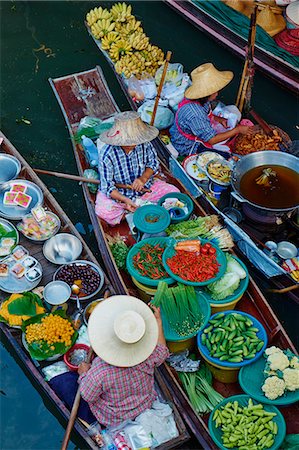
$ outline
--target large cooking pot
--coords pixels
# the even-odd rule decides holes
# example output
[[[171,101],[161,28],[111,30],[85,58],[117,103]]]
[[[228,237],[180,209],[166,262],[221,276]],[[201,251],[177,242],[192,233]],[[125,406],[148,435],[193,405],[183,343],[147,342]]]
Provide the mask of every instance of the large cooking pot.
[[[259,166],[269,165],[270,166],[277,165],[286,167],[298,173],[299,173],[299,158],[288,153],[277,151],[262,151],[258,152],[252,153],[241,158],[236,164],[233,170],[232,179],[232,186],[234,190],[232,194],[236,199],[243,203],[250,205],[250,207],[260,214],[269,215],[274,215],[279,216],[295,210],[299,205],[293,205],[292,207],[275,209],[277,208],[268,208],[252,202],[243,197],[240,191],[240,182],[243,176],[250,170]]]

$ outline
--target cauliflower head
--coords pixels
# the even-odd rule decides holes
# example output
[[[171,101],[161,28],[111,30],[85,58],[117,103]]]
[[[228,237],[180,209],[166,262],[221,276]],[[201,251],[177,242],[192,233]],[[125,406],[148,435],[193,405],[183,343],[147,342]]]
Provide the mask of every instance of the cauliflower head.
[[[289,360],[287,356],[281,351],[280,352],[276,352],[269,355],[267,359],[268,359],[269,366],[270,370],[280,370],[282,371],[288,367],[289,367]]]
[[[294,356],[290,361],[290,367],[297,369],[299,369],[299,358],[296,356]]]
[[[294,391],[298,389],[299,389],[299,369],[295,368],[285,368],[287,369],[283,370],[283,379],[285,383],[286,389],[290,391]]]
[[[272,376],[267,378],[266,379],[263,386],[262,385],[262,390],[267,398],[271,400],[275,400],[277,398],[283,395],[285,390],[285,383],[283,379],[279,378],[276,376]]]
[[[264,353],[268,356],[273,354],[276,353],[283,353],[281,349],[275,346],[270,346],[272,347],[267,348]]]

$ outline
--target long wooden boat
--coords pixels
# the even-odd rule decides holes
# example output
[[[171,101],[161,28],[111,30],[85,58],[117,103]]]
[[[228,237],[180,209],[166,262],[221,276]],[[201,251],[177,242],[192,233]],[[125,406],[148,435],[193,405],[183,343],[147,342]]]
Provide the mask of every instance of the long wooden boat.
[[[155,144],[159,157],[175,176],[180,179],[185,186],[194,197],[200,197],[205,210],[210,213],[214,210],[218,214],[222,215],[223,219],[228,227],[233,233],[238,243],[237,253],[240,252],[245,257],[248,264],[254,265],[267,280],[270,280],[277,289],[283,289],[296,286],[296,282],[291,278],[289,274],[268,256],[262,249],[258,247],[257,243],[261,241],[274,240],[280,240],[280,229],[278,228],[275,237],[267,226],[262,230],[260,226],[257,227],[245,221],[238,225],[234,223],[217,208],[218,207],[206,197],[205,193],[199,186],[185,171],[182,166],[173,155],[172,146],[166,146],[161,139],[156,139]],[[129,94],[126,81],[123,76],[117,73],[114,65],[107,52],[102,49],[100,41],[94,38],[89,28],[86,24],[89,33],[112,69],[132,109],[137,110],[139,105],[135,102]],[[290,291],[287,295],[298,304],[299,302],[299,296],[298,291]],[[285,223],[289,233],[294,232],[294,224]],[[248,253],[250,252],[250,260]]]
[[[88,166],[82,147],[76,143],[74,138],[80,119],[87,114],[103,119],[119,111],[106,83],[100,67],[83,72],[49,80],[62,111],[69,131],[80,176]],[[135,242],[126,221],[121,222],[119,226],[110,227],[96,216],[94,208],[95,196],[90,193],[85,184],[83,190],[91,220],[94,227],[94,231],[102,257],[114,287],[119,292],[136,292],[136,288],[131,279],[125,272],[120,272],[110,250],[106,235],[112,236],[119,233],[129,245]],[[238,309],[248,312],[261,321],[267,332],[270,345],[274,345],[295,350],[293,345],[285,330],[258,287],[251,277],[248,289],[238,304]],[[178,407],[184,419],[196,437],[200,446],[195,448],[212,449],[216,448],[209,434],[207,426],[207,417],[202,418],[193,409],[174,371],[165,364],[159,370],[166,382],[173,396],[173,400]],[[298,429],[299,423],[299,415],[298,406],[294,405],[280,409],[287,422],[287,432],[291,433]],[[226,397],[242,391],[237,383],[227,385],[216,381],[215,388]],[[175,185],[182,191],[186,193],[184,186],[171,175],[164,163],[160,160],[163,178]],[[198,201],[193,198],[194,206],[194,213],[199,217],[206,213]],[[155,139],[154,144],[158,150],[159,141]],[[90,94],[88,98],[84,93],[88,90]]]
[[[246,52],[247,39],[236,32],[233,27],[229,28],[202,7],[201,6],[202,2],[187,0],[165,0],[165,3],[181,15],[187,20],[200,30],[207,34],[218,43],[239,57],[243,60]],[[298,93],[299,85],[299,69],[290,63],[273,53],[264,46],[257,43],[255,47],[255,55],[254,60],[256,68],[272,78],[281,85],[294,93]]]
[[[5,337],[25,369],[30,379],[34,382],[42,396],[50,401],[57,411],[57,416],[65,425],[69,419],[70,415],[70,411],[60,399],[45,380],[42,369],[53,362],[49,361],[39,361],[31,359],[25,350],[22,343],[22,335],[20,329],[12,328],[1,322],[0,327],[1,332]],[[16,157],[21,163],[22,169],[19,178],[29,180],[33,182],[42,190],[44,197],[44,206],[58,216],[61,222],[61,231],[75,235],[82,243],[83,249],[80,259],[90,261],[99,266],[99,264],[95,257],[79,233],[76,228],[44,184],[9,140],[0,131],[0,139],[3,139],[1,146],[0,152]],[[53,280],[53,274],[57,269],[57,265],[52,264],[45,258],[42,250],[43,246],[39,243],[26,239],[20,232],[20,243],[39,261],[43,268],[43,277],[40,285],[44,285]],[[177,437],[159,446],[158,449],[163,450],[170,450],[179,446],[190,438],[185,425],[175,405],[173,407],[176,423],[179,433]],[[84,445],[84,449],[91,448],[95,450],[98,447],[88,434],[88,428],[80,420],[76,420],[74,427],[80,440],[80,445]],[[81,303],[85,306],[96,298],[102,297],[104,292],[108,290],[112,294],[123,292],[118,289],[117,284],[111,281],[103,270],[104,276],[104,284],[100,292],[87,301]],[[172,394],[160,373],[157,371],[155,380],[157,388],[166,401],[172,403]],[[76,301],[69,301],[67,313],[71,315],[76,309]],[[9,294],[7,294],[0,289],[0,302],[7,298]]]

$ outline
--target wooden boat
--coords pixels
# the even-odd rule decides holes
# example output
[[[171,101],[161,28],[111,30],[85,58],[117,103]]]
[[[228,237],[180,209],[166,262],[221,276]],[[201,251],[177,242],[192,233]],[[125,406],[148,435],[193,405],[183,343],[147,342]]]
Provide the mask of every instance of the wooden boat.
[[[281,231],[280,227],[270,229],[267,225],[263,228],[259,224],[249,223],[245,221],[238,225],[232,222],[228,217],[223,214],[218,207],[206,197],[205,193],[185,171],[181,165],[174,157],[170,146],[166,146],[161,139],[156,139],[155,144],[159,157],[175,176],[181,180],[181,181],[193,196],[201,198],[201,202],[205,210],[210,213],[214,210],[218,214],[222,215],[225,222],[229,228],[234,231],[240,249],[235,250],[240,253],[245,257],[248,264],[253,264],[267,280],[270,280],[276,289],[294,288],[297,284],[286,271],[285,271],[277,264],[258,246],[260,242],[264,243],[269,240],[281,241]],[[116,72],[114,65],[107,52],[102,50],[100,41],[94,38],[89,28],[86,24],[89,33],[111,67],[132,109],[137,110],[139,105],[129,96],[126,80]],[[286,239],[294,233],[295,225],[293,221],[286,221],[284,231]],[[297,303],[299,303],[299,298],[298,291],[289,291],[288,296]],[[252,256],[249,261],[247,255],[246,246],[248,246]],[[251,116],[250,119],[255,120]]]
[[[84,72],[49,80],[62,111],[69,130],[79,173],[82,177],[84,171],[88,166],[82,147],[76,143],[74,137],[81,118],[88,114],[103,119],[119,111],[111,94],[100,68],[96,68]],[[106,235],[113,236],[118,233],[122,236],[129,245],[135,242],[129,231],[128,223],[124,221],[118,226],[110,227],[96,216],[94,208],[95,196],[90,193],[85,184],[83,190],[90,217],[93,223],[94,231],[101,254],[115,290],[119,292],[130,292],[136,294],[136,288],[131,279],[127,274],[118,270],[110,249]],[[295,351],[292,343],[286,332],[265,298],[252,278],[250,278],[248,289],[238,304],[238,309],[248,312],[261,321],[267,332],[270,345],[277,345],[283,348],[289,347]],[[216,448],[209,434],[207,426],[207,417],[202,418],[193,409],[174,371],[165,364],[158,369],[173,396],[173,401],[177,406],[186,422],[199,442],[200,448],[207,449],[212,449]],[[299,424],[299,413],[296,405],[280,409],[287,422],[288,433],[296,432]],[[217,382],[214,387],[226,397],[242,391],[237,383],[227,385]],[[172,176],[162,161],[160,161],[164,179],[179,187],[181,191],[186,193],[184,186]],[[194,211],[197,216],[201,216],[206,213],[197,200],[193,198],[194,206]],[[159,152],[159,140],[152,141]],[[90,96],[83,95],[89,89]]]
[[[247,39],[241,36],[232,28],[226,26],[210,14],[201,6],[201,2],[197,2],[190,0],[181,1],[179,0],[165,0],[165,3],[185,18],[200,30],[207,34],[218,43],[236,55],[243,59],[246,51]],[[254,61],[258,70],[269,76],[284,87],[297,94],[299,87],[299,69],[293,65],[273,53],[265,47],[256,44]]]
[[[15,352],[18,358],[23,364],[31,379],[38,387],[41,394],[49,400],[56,407],[57,415],[64,420],[64,425],[69,419],[71,413],[45,380],[42,371],[44,367],[53,363],[50,361],[40,361],[34,360],[28,355],[23,346],[21,338],[22,336],[20,329],[12,328],[1,322],[0,329],[3,334]],[[1,152],[14,156],[20,161],[22,168],[19,178],[29,180],[33,182],[42,190],[44,197],[44,206],[56,214],[59,218],[61,222],[61,231],[75,235],[82,242],[83,250],[80,259],[87,260],[99,265],[93,254],[73,224],[44,184],[4,134],[0,131],[0,139],[3,138],[3,142],[1,146]],[[41,281],[42,286],[53,280],[53,274],[57,269],[57,265],[52,264],[44,257],[41,244],[27,239],[20,233],[20,244],[25,246],[32,255],[39,261],[43,268],[43,277]],[[159,446],[158,449],[163,450],[172,449],[189,440],[189,435],[182,419],[175,405],[174,406],[174,413],[179,435],[175,438]],[[82,448],[88,448],[97,449],[98,447],[88,434],[88,429],[80,420],[76,420],[74,427],[80,439],[84,443]],[[85,306],[96,298],[102,297],[104,292],[108,290],[112,294],[122,292],[117,289],[117,284],[111,282],[104,272],[104,284],[99,294],[91,298],[87,301],[82,301],[82,305]],[[160,373],[156,373],[156,380],[157,389],[167,401],[172,402],[172,395]],[[67,313],[71,315],[76,310],[76,302],[69,301]],[[0,290],[0,303],[10,295]]]

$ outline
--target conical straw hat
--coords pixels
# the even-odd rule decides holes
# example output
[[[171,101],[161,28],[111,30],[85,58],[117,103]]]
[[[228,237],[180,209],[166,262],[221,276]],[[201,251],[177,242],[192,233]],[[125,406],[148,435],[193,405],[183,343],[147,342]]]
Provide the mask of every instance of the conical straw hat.
[[[88,323],[88,332],[90,343],[95,353],[102,359],[109,364],[120,367],[132,367],[146,360],[154,350],[157,344],[158,336],[158,325],[153,313],[149,307],[143,302],[135,297],[123,295],[115,295],[99,303],[91,313]]]
[[[227,0],[226,3],[226,5],[238,11],[243,13],[244,11],[244,6],[245,6],[243,1],[237,0]]]
[[[157,137],[159,133],[158,129],[143,122],[138,113],[132,111],[128,111],[114,115],[114,126],[100,135],[100,140],[107,144],[118,146],[131,146],[140,144],[151,141]]]
[[[197,99],[205,97],[217,92],[224,88],[232,80],[233,76],[233,72],[229,71],[220,71],[211,63],[206,63],[201,65],[195,69],[191,72],[192,84],[185,92],[185,97],[188,99]]]
[[[257,17],[257,24],[263,28],[271,37],[277,34],[283,30],[286,26],[286,22],[282,15],[280,14],[274,14],[272,11],[270,6],[267,6],[265,9],[260,12],[259,13]]]

